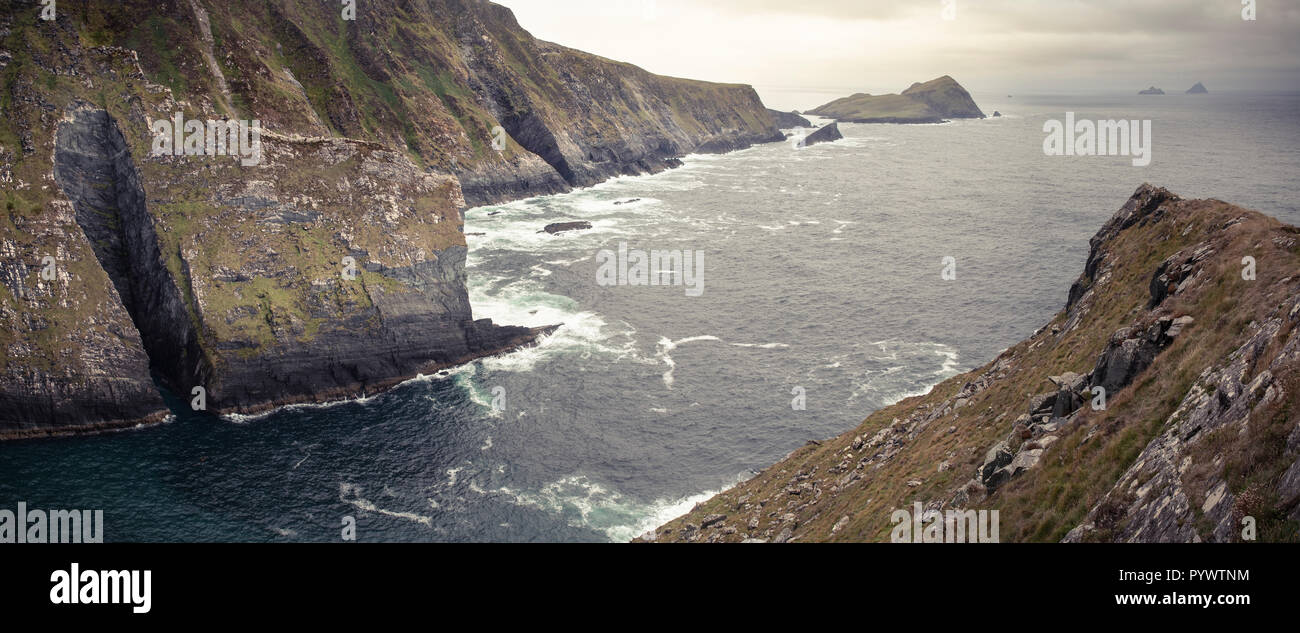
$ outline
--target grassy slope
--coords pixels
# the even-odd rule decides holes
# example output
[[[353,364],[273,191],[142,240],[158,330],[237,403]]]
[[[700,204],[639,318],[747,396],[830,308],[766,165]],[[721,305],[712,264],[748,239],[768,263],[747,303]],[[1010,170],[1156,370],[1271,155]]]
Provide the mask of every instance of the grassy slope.
[[[98,0],[60,3],[58,22],[42,23],[35,8],[7,11],[9,30],[0,47],[12,55],[0,77],[0,155],[17,185],[3,187],[3,233],[31,268],[45,251],[66,257],[72,301],[23,304],[8,289],[0,289],[2,306],[33,324],[0,331],[0,347],[14,352],[0,357],[0,367],[21,356],[26,367],[82,372],[77,345],[89,322],[104,330],[132,327],[122,311],[96,312],[119,301],[76,224],[52,211],[62,195],[47,185],[57,112],[77,98],[108,109],[123,131],[144,183],[166,262],[216,363],[222,354],[254,355],[283,337],[307,343],[338,314],[368,307],[373,293],[402,291],[388,278],[361,269],[361,284],[319,293],[311,282],[336,277],[340,259],[356,247],[370,252],[369,259],[394,267],[411,263],[412,254],[463,245],[455,191],[437,184],[390,192],[382,174],[360,182],[358,168],[389,148],[402,156],[377,160],[449,174],[456,160],[462,166],[511,163],[522,150],[512,142],[503,153],[491,150],[491,129],[499,124],[489,98],[539,109],[557,130],[579,129],[596,138],[647,129],[681,128],[703,136],[719,131],[711,121],[721,103],[734,128],[764,129],[772,124],[750,87],[657,77],[635,67],[533,40],[502,6],[455,0],[360,4],[357,22],[344,22],[337,7],[319,0],[201,1],[210,22],[211,51],[230,94],[223,93],[205,58],[208,48],[189,0]],[[306,140],[279,143],[302,159],[251,170],[232,169],[229,160],[150,160],[147,118],[167,118],[176,110],[188,119],[257,118],[265,129],[294,138],[346,137],[357,140],[358,155],[336,163]],[[281,203],[301,194],[298,204],[324,213],[324,220],[302,227],[272,227],[244,210],[217,202],[261,181]],[[614,82],[616,98],[582,103],[556,69],[599,83]],[[502,74],[488,78],[504,95],[475,93],[471,58]],[[396,199],[415,212],[394,222],[384,213]],[[213,278],[224,270],[248,279],[222,282]],[[412,169],[402,172],[407,185],[419,180]],[[20,151],[24,141],[37,149],[29,156]]]
[[[861,93],[835,100],[809,111],[812,114],[846,120],[881,118],[920,119],[940,116],[924,103],[899,94],[873,95]]]
[[[950,114],[949,109],[963,112],[969,107],[970,95],[954,80],[946,75],[923,83],[916,83],[900,94],[873,95],[861,93],[838,99],[813,109],[808,113],[850,121],[884,119],[915,120],[933,119],[959,115]],[[943,108],[932,107],[932,103]]]
[[[5,286],[0,286],[0,302],[11,327],[0,327],[0,372],[17,361],[21,364],[15,371],[26,368],[61,376],[83,377],[89,372],[80,344],[91,339],[101,346],[120,340],[119,327],[132,327],[114,289],[72,215],[72,210],[53,185],[51,160],[54,132],[48,113],[22,104],[32,99],[65,104],[79,98],[100,105],[120,117],[128,116],[130,104],[120,97],[133,91],[128,86],[135,67],[127,54],[108,54],[102,59],[95,89],[87,90],[79,78],[54,74],[35,61],[62,59],[64,50],[55,31],[37,19],[36,11],[15,12],[2,48],[14,56],[0,74],[0,162],[8,168],[5,186],[0,193],[5,210],[0,230],[0,240],[13,249],[7,257],[22,260],[27,266],[26,288],[40,287],[40,261],[45,254],[55,256],[62,275],[47,293],[29,294],[24,300]],[[37,151],[24,159],[23,141]],[[112,345],[138,346],[138,342],[123,341]],[[100,349],[102,355],[116,354],[116,349]]]
[[[987,498],[973,494],[967,509],[1000,509],[1002,541],[1055,541],[1080,522],[1161,429],[1198,375],[1240,346],[1251,322],[1263,320],[1294,292],[1300,267],[1298,229],[1218,200],[1178,202],[1159,222],[1130,227],[1105,246],[1108,254],[1095,283],[1095,296],[1079,328],[1055,334],[1069,316],[1063,310],[1043,330],[1000,355],[1006,366],[990,386],[965,405],[926,427],[891,460],[868,466],[862,479],[838,488],[839,475],[828,472],[847,458],[851,464],[875,450],[853,451],[854,437],[866,438],[915,413],[946,408],[965,383],[993,368],[993,363],[943,382],[926,395],[909,398],[871,414],[858,428],[818,444],[807,444],[752,479],[710,499],[658,530],[659,540],[683,540],[683,528],[713,513],[729,516],[700,539],[738,540],[747,535],[768,539],[784,525],[781,515],[795,513],[797,541],[888,541],[892,509],[911,508],[912,502],[946,502],[969,480],[989,447],[1007,435],[1013,420],[1028,410],[1028,397],[1052,389],[1047,376],[1091,370],[1111,334],[1121,327],[1155,318],[1145,309],[1153,272],[1165,258],[1186,247],[1212,240],[1218,247],[1203,276],[1185,292],[1166,300],[1158,309],[1169,316],[1192,315],[1196,320],[1189,332],[1176,339],[1132,385],[1111,396],[1106,411],[1092,411],[1086,405],[1069,431],[1046,451],[1037,468],[1009,482]],[[1295,374],[1290,376],[1291,405],[1257,410],[1244,437],[1223,438],[1224,463],[1202,466],[1226,474],[1233,493],[1272,482],[1294,458],[1285,451],[1285,437],[1295,420]],[[1295,538],[1295,529],[1278,512],[1261,507],[1261,538]],[[1242,281],[1240,259],[1248,253],[1257,259],[1259,275],[1256,281]],[[818,494],[788,495],[786,488],[813,481]],[[1240,215],[1248,219],[1227,231],[1220,227]],[[721,534],[727,524],[738,529],[732,535]],[[848,518],[836,533],[831,528],[844,517]],[[758,528],[750,529],[746,523],[757,516]]]

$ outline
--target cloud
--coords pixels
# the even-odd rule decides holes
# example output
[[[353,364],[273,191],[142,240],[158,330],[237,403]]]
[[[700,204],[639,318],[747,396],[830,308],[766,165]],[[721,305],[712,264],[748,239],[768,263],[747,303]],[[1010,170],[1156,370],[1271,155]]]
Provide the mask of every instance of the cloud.
[[[1215,88],[1300,90],[1300,3],[1259,0],[1255,21],[1242,21],[1240,0],[955,0],[955,20],[944,20],[942,0],[847,1],[813,0],[499,0],[514,9],[521,24],[541,38],[642,66],[652,72],[718,81],[751,83],[774,106],[807,108],[822,101],[778,103],[779,95],[898,91],[915,82],[950,73],[973,91],[1126,90],[1153,84],[1178,88],[1199,80]]]

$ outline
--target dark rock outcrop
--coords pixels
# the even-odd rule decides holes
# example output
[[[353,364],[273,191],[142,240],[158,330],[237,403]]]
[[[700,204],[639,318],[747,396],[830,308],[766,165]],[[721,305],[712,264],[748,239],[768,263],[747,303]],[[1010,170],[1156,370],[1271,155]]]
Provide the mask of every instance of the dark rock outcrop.
[[[1139,91],[1138,95],[1164,95],[1165,93],[1162,89],[1152,86],[1146,89]]]
[[[819,143],[832,142],[843,138],[836,122],[833,122],[820,128],[804,137],[802,141],[804,146],[811,146]]]
[[[1070,290],[1067,307],[1044,326],[982,367],[940,383],[928,393],[885,407],[845,434],[794,449],[786,458],[655,531],[653,540],[716,542],[780,538],[800,541],[889,539],[893,510],[919,505],[926,511],[1001,510],[1001,534],[1012,540],[1223,542],[1293,540],[1300,511],[1300,325],[1300,229],[1219,200],[1188,200],[1144,183],[1092,238],[1085,269]],[[698,527],[688,533],[678,528],[715,512],[741,515],[736,534]]]
[[[781,129],[804,128],[812,127],[811,122],[798,114],[768,109],[769,113],[773,118],[777,127]]]
[[[592,228],[591,223],[586,221],[572,221],[568,222],[551,223],[545,226],[540,232],[545,232],[553,235],[559,233],[567,231],[583,230]]]
[[[1187,90],[1185,94],[1206,94],[1209,92],[1201,82],[1197,82],[1197,83]]]
[[[110,113],[83,102],[74,105],[57,130],[54,158],[55,181],[74,206],[76,219],[139,333],[153,371],[176,393],[189,393],[191,386],[206,384],[213,368],[203,351],[176,282],[164,264],[154,223],[146,206],[146,196],[124,138]]]
[[[322,401],[375,392],[412,376],[531,343],[550,329],[500,326],[473,317],[466,290],[463,209],[474,204],[570,190],[620,174],[649,173],[678,166],[687,152],[727,151],[782,138],[752,87],[672,78],[532,38],[503,6],[471,0],[423,0],[368,5],[355,22],[338,20],[338,8],[312,0],[147,3],[140,0],[92,0],[46,24],[0,14],[0,49],[7,106],[0,127],[0,161],[11,228],[0,230],[0,279],[10,295],[0,313],[0,438],[91,431],[162,420],[167,413],[154,380],[187,402],[193,389],[204,388],[208,413],[254,412],[285,404]],[[258,121],[261,153],[250,163],[208,151],[156,152],[153,121]]]

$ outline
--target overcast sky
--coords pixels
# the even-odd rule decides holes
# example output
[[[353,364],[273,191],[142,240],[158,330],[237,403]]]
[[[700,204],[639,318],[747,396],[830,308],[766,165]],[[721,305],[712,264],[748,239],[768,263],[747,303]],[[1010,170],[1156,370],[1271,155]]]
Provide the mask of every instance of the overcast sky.
[[[1129,92],[1153,85],[1180,92],[1202,80],[1210,90],[1262,89],[1300,91],[1300,0],[1256,0],[1255,21],[1242,20],[1242,0],[496,0],[513,9],[521,25],[536,37],[637,65],[655,73],[709,80],[753,84],[769,107],[802,110],[853,92],[885,93],[901,91],[913,82],[950,74],[974,93]]]

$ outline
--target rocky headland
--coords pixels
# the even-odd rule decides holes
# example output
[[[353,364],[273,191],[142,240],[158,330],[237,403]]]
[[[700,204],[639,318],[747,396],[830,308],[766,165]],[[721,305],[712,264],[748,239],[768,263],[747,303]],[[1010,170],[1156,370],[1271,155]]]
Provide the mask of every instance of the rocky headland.
[[[0,439],[86,432],[157,422],[169,413],[158,387],[213,414],[258,412],[276,406],[370,394],[408,378],[531,343],[547,331],[474,320],[466,291],[463,210],[468,206],[572,189],[620,174],[650,173],[674,166],[684,153],[726,151],[783,138],[751,87],[672,78],[532,38],[505,7],[475,0],[430,0],[368,4],[351,20],[341,20],[338,6],[313,0],[98,0],[65,8],[49,23],[28,7],[0,10],[0,179],[8,221],[0,231],[0,346]],[[202,140],[185,151],[161,151],[153,123],[177,118],[210,129],[229,121],[261,126],[256,158],[205,151]]]
[[[983,366],[873,413],[857,428],[831,439],[810,441],[778,463],[645,536],[643,540],[700,542],[889,541],[893,510],[999,510],[1001,541],[1240,541],[1245,517],[1251,517],[1258,541],[1297,540],[1300,507],[1300,229],[1220,200],[1186,200],[1164,189],[1143,184],[1092,239],[1084,271],[1069,289],[1064,309],[1039,330]]]
[[[768,110],[775,122],[776,126],[781,129],[804,128],[812,127],[812,123],[807,119],[797,113],[785,112],[769,109]]]

